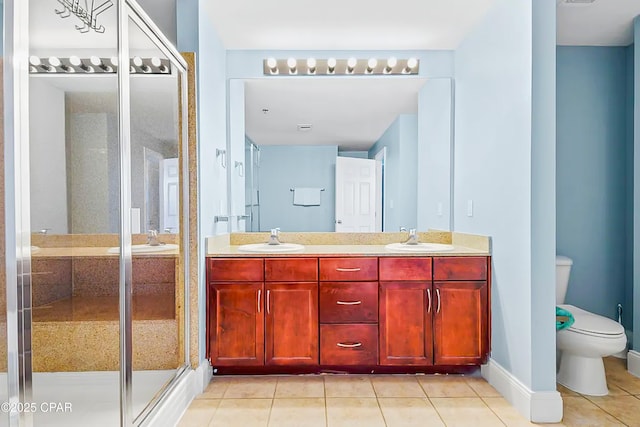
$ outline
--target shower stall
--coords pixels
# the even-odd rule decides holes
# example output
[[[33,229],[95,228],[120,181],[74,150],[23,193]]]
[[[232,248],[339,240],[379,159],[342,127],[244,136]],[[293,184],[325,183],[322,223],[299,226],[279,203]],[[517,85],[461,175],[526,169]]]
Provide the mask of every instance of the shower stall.
[[[7,263],[1,267],[0,303],[8,315],[0,327],[0,366],[7,381],[0,382],[0,426],[58,425],[62,426],[137,425],[147,424],[167,393],[189,371],[189,200],[187,116],[187,63],[134,0],[79,1],[75,0],[4,0],[4,149],[3,210],[7,247],[0,246]]]

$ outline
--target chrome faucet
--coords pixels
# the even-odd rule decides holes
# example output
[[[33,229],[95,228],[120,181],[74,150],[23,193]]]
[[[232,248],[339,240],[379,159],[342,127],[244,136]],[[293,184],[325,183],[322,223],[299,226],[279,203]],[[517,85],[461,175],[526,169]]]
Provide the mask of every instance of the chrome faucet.
[[[269,245],[280,245],[281,243],[279,239],[280,228],[273,228],[272,230],[271,228],[271,233],[269,239],[267,243]]]
[[[157,230],[151,229],[149,230],[148,231],[147,240],[147,244],[150,246],[159,246],[163,244],[165,244],[158,240],[158,234]]]
[[[408,239],[402,244],[411,245],[418,245],[418,237],[416,229],[410,229]]]

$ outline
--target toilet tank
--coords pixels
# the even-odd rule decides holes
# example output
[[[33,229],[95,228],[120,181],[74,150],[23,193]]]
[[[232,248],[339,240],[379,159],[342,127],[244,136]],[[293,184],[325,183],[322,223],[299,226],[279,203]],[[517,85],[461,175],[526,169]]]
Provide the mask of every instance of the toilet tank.
[[[556,304],[562,304],[564,303],[569,281],[571,267],[573,262],[571,259],[565,256],[556,256]]]

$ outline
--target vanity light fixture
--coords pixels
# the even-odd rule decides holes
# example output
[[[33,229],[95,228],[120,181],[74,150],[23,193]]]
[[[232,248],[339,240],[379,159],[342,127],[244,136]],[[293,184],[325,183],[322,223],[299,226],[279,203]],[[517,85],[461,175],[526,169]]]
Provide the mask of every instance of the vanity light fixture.
[[[396,68],[397,63],[397,59],[395,57],[391,57],[387,60],[387,64],[384,70],[383,71],[384,74],[390,74],[393,70],[395,66]]]
[[[44,59],[36,55],[32,55],[29,59],[29,69],[31,74],[45,73],[68,73],[91,74],[113,74],[117,72],[118,64],[118,58],[114,56],[112,57],[102,57],[94,55],[88,58],[84,58],[74,55],[64,58],[53,56]],[[170,74],[171,70],[169,60],[156,57],[144,58],[136,56],[130,60],[130,73],[134,74],[138,73],[155,74]]]
[[[313,76],[318,75],[391,75],[419,75],[419,62],[417,58],[399,59],[392,57],[382,60],[377,58],[359,59],[353,57],[346,59],[329,58],[325,59],[317,59],[312,57],[303,59],[296,58],[280,59],[270,57],[263,60],[263,73],[268,76],[291,75]]]
[[[367,67],[365,73],[368,74],[372,74],[374,70],[377,66],[378,62],[376,58],[370,58],[367,63]]]
[[[315,74],[316,74],[316,67],[317,63],[315,59],[316,58],[308,58],[307,61],[307,73],[312,75]]]
[[[335,74],[335,70],[337,63],[336,59],[334,58],[329,58],[327,61],[327,74]]]
[[[297,74],[297,60],[294,58],[290,58],[288,59],[287,60],[287,65],[289,69],[289,74],[293,75]]]
[[[353,74],[358,61],[357,60],[357,59],[352,57],[347,60],[347,65],[346,74]]]
[[[271,57],[267,59],[266,63],[269,70],[272,75],[276,75],[279,74],[277,59]]]

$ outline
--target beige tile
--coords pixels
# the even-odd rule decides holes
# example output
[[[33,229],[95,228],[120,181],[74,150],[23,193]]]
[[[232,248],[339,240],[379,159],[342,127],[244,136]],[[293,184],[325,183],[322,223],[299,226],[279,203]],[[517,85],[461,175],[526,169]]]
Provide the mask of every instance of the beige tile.
[[[557,391],[560,392],[560,393],[562,397],[569,396],[576,397],[580,396],[580,394],[571,390],[564,386],[558,383],[557,384]]]
[[[434,375],[432,376],[419,377],[418,380],[428,397],[479,397],[464,378],[459,376]]]
[[[610,357],[604,359],[607,381],[609,386],[616,386],[630,394],[640,394],[640,379],[632,375],[627,371],[626,364],[626,360]]]
[[[582,396],[575,397],[566,395],[563,399],[563,424],[567,426],[623,426],[623,424],[594,404]]]
[[[466,377],[465,379],[468,385],[475,391],[478,396],[483,397],[501,397],[502,395],[492,386],[483,378],[473,377]]]
[[[273,398],[275,391],[277,381],[277,377],[247,377],[235,380],[229,383],[224,394],[224,399],[235,398]]]
[[[324,398],[324,380],[322,377],[312,376],[300,376],[298,377],[282,377],[278,378],[275,395],[275,398],[311,398],[315,397]]]
[[[487,405],[501,420],[507,427],[522,427],[534,426],[539,425],[532,423],[522,415],[502,397],[483,397],[483,400]],[[545,427],[547,426],[560,427],[564,425],[560,423],[554,424],[544,424]]]
[[[326,398],[327,424],[328,427],[384,427],[385,423],[376,398]]]
[[[326,422],[325,403],[324,398],[296,398],[292,399],[274,399],[268,426],[277,427],[297,427],[301,426],[310,427],[326,427]]]
[[[435,427],[440,426],[444,427],[444,424],[434,407],[427,398],[379,398],[378,402],[383,414],[387,427],[419,427],[426,426]]]
[[[373,387],[368,376],[326,376],[324,379],[326,397],[376,397]]]
[[[371,381],[377,397],[425,397],[424,392],[418,383],[415,376],[372,376]]]
[[[178,424],[179,427],[207,427],[212,419],[219,405],[220,399],[209,399],[205,400],[193,400]]]
[[[230,377],[216,377],[214,376],[205,390],[201,395],[196,396],[196,399],[201,399],[222,398],[230,383],[231,383],[235,380]]]
[[[219,406],[212,419],[209,425],[211,427],[258,427],[262,426],[267,427],[272,404],[272,399],[224,399],[220,401]]]
[[[640,426],[640,401],[633,396],[611,396],[597,397],[587,396],[588,399],[600,408],[617,419],[630,426]]]
[[[480,398],[432,398],[430,399],[434,406],[445,423],[449,427],[455,427],[457,426],[464,427],[472,426],[477,427],[482,427],[505,426],[502,422]]]

